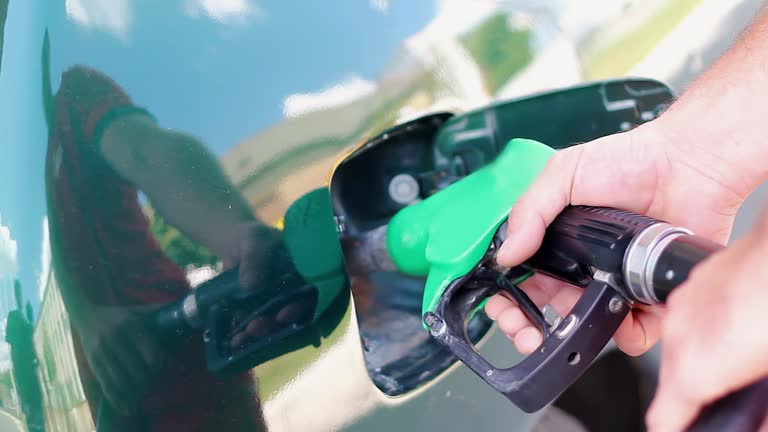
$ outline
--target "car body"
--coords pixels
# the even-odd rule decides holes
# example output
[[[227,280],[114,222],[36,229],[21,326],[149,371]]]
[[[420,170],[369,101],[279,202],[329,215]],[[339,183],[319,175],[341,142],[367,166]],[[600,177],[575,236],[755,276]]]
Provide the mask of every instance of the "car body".
[[[429,151],[446,122],[465,134],[473,131],[461,121],[491,105],[520,107],[525,98],[567,88],[586,88],[594,100],[616,78],[631,76],[658,80],[678,92],[722,52],[754,13],[760,2],[674,1],[469,1],[391,2],[386,0],[289,3],[254,0],[55,0],[0,0],[0,18],[6,13],[0,72],[0,128],[3,132],[1,171],[5,181],[0,193],[0,317],[5,321],[0,363],[0,418],[33,430],[86,432],[110,421],[119,426],[135,425],[88,404],[72,329],[73,321],[89,321],[70,306],[65,286],[73,284],[71,276],[60,276],[57,266],[114,267],[140,273],[147,268],[130,268],[131,259],[144,252],[112,243],[127,259],[81,261],[79,248],[87,249],[95,237],[84,237],[64,248],[51,238],[51,225],[56,223],[48,169],[57,159],[50,147],[66,103],[75,104],[89,95],[91,86],[71,87],[68,102],[60,100],[72,71],[87,70],[112,83],[150,113],[162,130],[181,131],[205,145],[258,220],[278,231],[287,229],[287,212],[315,190],[325,190],[336,199],[328,212],[313,214],[321,228],[304,231],[302,248],[320,245],[320,232],[332,224],[339,232],[391,217],[393,206],[383,207],[389,183],[410,154],[381,155],[352,170],[353,156],[416,124]],[[335,293],[326,303],[331,317],[316,316],[321,335],[309,343],[296,345],[252,366],[246,376],[254,395],[244,409],[213,400],[210,410],[232,413],[235,419],[212,430],[328,431],[333,430],[532,430],[544,413],[525,414],[448,356],[435,353],[417,315],[397,312],[414,309],[423,280],[399,278],[360,282],[335,266],[331,275],[316,263],[341,251],[331,240],[329,249],[306,259],[304,279]],[[137,195],[157,243],[194,287],[222,272],[220,259],[158,215],[149,198]],[[504,336],[486,327],[479,334],[483,355],[512,364],[521,358]],[[557,100],[542,108],[512,108],[513,116],[528,115],[530,130],[549,130],[569,113],[552,114]],[[6,335],[8,319],[19,321],[22,342],[14,358]],[[184,418],[184,402],[193,395],[177,392],[164,403],[181,405],[166,420]],[[453,150],[464,144],[472,152],[483,145],[453,135],[440,142]],[[639,367],[643,382],[653,382],[654,352]],[[350,170],[354,198],[333,189]],[[591,132],[598,135],[632,127],[616,121]],[[109,218],[94,224],[83,218],[83,226],[111,227]],[[249,426],[237,422],[237,415],[253,418],[255,409],[257,419]],[[575,111],[586,106],[582,99],[570,99]],[[650,120],[639,110],[632,114],[638,122]],[[204,178],[208,173],[190,168],[189,175]],[[177,356],[172,361],[181,368],[187,359]],[[190,430],[210,430],[191,422]],[[637,402],[640,411],[650,389]],[[569,129],[562,129],[563,141],[568,142]]]

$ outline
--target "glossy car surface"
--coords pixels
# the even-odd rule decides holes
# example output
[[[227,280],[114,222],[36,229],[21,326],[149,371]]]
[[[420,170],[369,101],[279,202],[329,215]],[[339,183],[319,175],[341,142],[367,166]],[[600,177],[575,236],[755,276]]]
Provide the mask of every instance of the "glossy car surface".
[[[395,211],[388,190],[392,177],[433,156],[436,134],[449,118],[522,97],[615,77],[638,76],[658,79],[678,92],[725,48],[756,10],[757,1],[665,0],[641,1],[467,1],[391,2],[387,0],[315,2],[244,0],[0,0],[0,137],[0,319],[0,430],[43,431],[139,430],[250,431],[531,430],[542,414],[525,414],[431,344],[419,321],[421,280],[389,275],[358,278],[348,274],[338,234],[379,223]],[[158,305],[169,305],[219,274],[248,278],[265,293],[218,309],[217,322],[188,336],[164,335],[146,322]],[[558,129],[566,145],[584,138],[552,105],[520,108],[512,118],[529,120],[507,134]],[[520,358],[506,338],[482,323],[476,332],[483,354],[500,363],[515,364]],[[405,150],[369,158],[371,163],[354,166],[349,158],[375,137],[383,149],[395,149],[387,134],[413,124]],[[229,322],[241,323],[240,343],[227,344]],[[598,134],[633,126],[611,121],[586,133]],[[439,143],[455,150],[463,141],[455,137]],[[653,375],[653,352],[641,369]],[[649,120],[641,109],[632,114],[637,122]],[[237,363],[242,345],[252,349]]]

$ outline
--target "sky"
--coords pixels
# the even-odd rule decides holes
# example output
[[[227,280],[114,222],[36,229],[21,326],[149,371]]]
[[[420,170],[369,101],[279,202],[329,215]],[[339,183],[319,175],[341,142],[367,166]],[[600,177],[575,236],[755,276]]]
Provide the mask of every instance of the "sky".
[[[42,163],[44,159],[46,131],[40,107],[40,49],[42,37],[42,9],[33,2],[23,2],[11,0],[5,31],[2,75],[0,79],[0,129],[2,133],[0,167],[4,181],[0,183],[0,232],[3,239],[0,243],[0,260],[6,260],[0,271],[0,314],[3,318],[9,310],[8,291],[12,290],[14,276],[21,280],[26,299],[37,299],[38,281],[41,271],[42,235],[45,212],[42,178]],[[15,250],[12,268],[7,266],[10,248]]]
[[[332,2],[302,2],[239,0],[110,0],[109,7],[92,8],[89,14],[81,11],[89,5],[103,5],[103,0],[67,0],[69,19],[52,32],[52,49],[62,54],[52,59],[54,77],[75,61],[95,67],[112,77],[141,104],[147,106],[164,126],[182,129],[199,137],[218,154],[284,117],[284,100],[292,94],[322,91],[345,80],[374,81],[401,41],[425,26],[436,10],[434,2],[390,2],[382,0],[339,0]]]
[[[120,84],[138,104],[148,107],[163,126],[194,134],[218,155],[260,130],[318,104],[311,94],[334,95],[342,100],[351,93],[368,91],[402,40],[423,28],[435,12],[435,2],[391,2],[387,0],[340,0],[332,2],[288,2],[280,0],[61,0],[51,6],[48,1],[11,0],[6,28],[2,76],[0,80],[0,129],[3,133],[0,168],[6,181],[0,183],[0,229],[16,247],[14,269],[0,274],[0,280],[18,277],[37,311],[41,278],[46,271],[48,252],[44,246],[46,221],[43,180],[46,139],[46,129],[41,109],[40,60],[43,33],[47,27],[51,37],[52,85],[57,90],[61,73],[74,64],[85,64],[104,72]]]

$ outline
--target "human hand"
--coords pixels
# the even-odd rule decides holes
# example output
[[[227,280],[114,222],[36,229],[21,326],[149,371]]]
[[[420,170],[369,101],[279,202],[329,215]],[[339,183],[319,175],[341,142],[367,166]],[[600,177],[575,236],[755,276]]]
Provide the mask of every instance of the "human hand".
[[[233,237],[231,258],[224,260],[224,270],[239,265],[239,284],[242,289],[250,291],[262,289],[286,291],[280,280],[282,268],[291,268],[286,266],[290,261],[282,244],[281,232],[276,229],[258,222],[235,225],[232,230]],[[295,302],[290,303],[271,311],[265,311],[257,316],[252,317],[235,332],[231,335],[230,344],[231,349],[240,349],[252,341],[263,338],[302,320],[313,312],[310,302],[298,297]],[[275,292],[275,297],[280,294]]]
[[[766,213],[759,224],[754,230],[725,249],[712,255],[692,270],[688,279],[669,296],[667,302],[667,316],[661,327],[662,345],[659,384],[656,395],[647,415],[647,423],[651,432],[684,430],[694,419],[703,407],[739,389],[768,376],[768,340],[765,336],[765,312],[768,308],[768,292],[763,283],[768,277],[768,269],[765,265],[765,259],[768,254],[768,222]]]
[[[728,170],[721,167],[710,169],[711,155],[700,152],[692,154],[670,139],[658,119],[627,132],[612,135],[559,151],[552,158],[539,177],[513,208],[509,216],[508,237],[498,255],[498,263],[508,267],[521,264],[540,247],[546,228],[567,205],[588,205],[612,207],[646,215],[691,229],[698,235],[723,244],[728,239],[736,212],[749,192],[737,176],[728,176]],[[629,314],[613,337],[617,346],[628,355],[639,355],[652,347],[661,335],[660,321],[665,309],[660,307],[637,307]],[[521,353],[530,355],[542,341],[542,335],[527,319],[515,303],[499,293],[488,301],[485,310],[489,317],[495,320]],[[564,317],[582,294],[580,289],[542,275],[537,275],[520,286],[540,308],[549,303]]]
[[[90,309],[86,320],[79,322],[73,322],[82,344],[86,359],[98,382],[106,399],[115,410],[125,415],[133,414],[138,406],[141,395],[152,376],[152,372],[158,370],[162,364],[164,356],[162,345],[156,341],[146,320],[155,307],[137,307],[95,306]]]
[[[230,240],[226,243],[229,245],[227,254],[222,257],[223,269],[227,270],[239,265],[239,283],[242,288],[248,290],[255,289],[258,285],[260,280],[264,279],[267,272],[271,269],[269,263],[269,257],[278,251],[280,239],[280,232],[276,229],[258,222],[244,223],[232,226],[227,230]]]

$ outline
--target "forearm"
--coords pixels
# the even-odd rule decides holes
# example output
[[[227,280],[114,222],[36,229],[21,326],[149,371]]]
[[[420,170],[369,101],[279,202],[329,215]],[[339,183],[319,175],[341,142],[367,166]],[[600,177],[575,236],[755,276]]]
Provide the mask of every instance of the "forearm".
[[[151,151],[162,163],[140,181],[140,187],[152,202],[153,208],[157,211],[170,223],[195,240],[205,245],[222,258],[232,252],[232,242],[238,240],[233,230],[241,224],[255,222],[255,218],[248,204],[223,171],[213,155],[200,143],[191,137],[179,133]]]
[[[116,122],[105,131],[101,145],[102,154],[120,174],[138,187],[149,199],[154,209],[171,224],[195,241],[201,243],[222,259],[230,258],[234,251],[233,242],[237,241],[237,230],[242,224],[255,222],[255,218],[248,204],[223,171],[217,160],[200,141],[189,135],[161,129],[145,117],[129,117]]]
[[[763,9],[732,47],[691,85],[675,103],[651,126],[662,130],[669,139],[667,144],[695,159],[699,165],[714,176],[727,178],[732,187],[743,190],[747,194],[768,178],[768,146],[763,144],[768,117],[768,105],[765,101],[768,94],[768,10]]]

